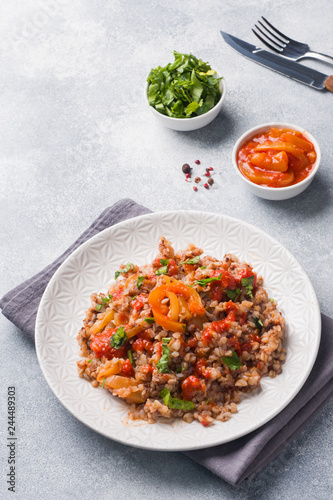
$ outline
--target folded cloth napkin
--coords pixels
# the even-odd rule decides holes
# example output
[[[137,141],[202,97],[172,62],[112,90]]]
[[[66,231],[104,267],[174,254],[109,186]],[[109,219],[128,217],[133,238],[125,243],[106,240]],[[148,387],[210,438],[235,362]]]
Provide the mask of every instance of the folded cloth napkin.
[[[187,456],[204,466],[226,481],[233,485],[239,484],[245,479],[251,478],[279,454],[306,425],[329,398],[333,392],[333,320],[322,314],[322,335],[318,358],[308,379],[298,394],[288,406],[269,422],[255,431],[241,438],[225,444],[206,449],[184,452]],[[136,216],[151,213],[149,209],[129,199],[123,199],[104,211],[76,241],[73,245],[51,264],[35,276],[29,279],[5,295],[0,301],[0,306],[4,315],[32,339],[34,339],[35,320],[39,303],[43,293],[51,277],[64,260],[79,246],[85,241],[99,232],[117,223]]]

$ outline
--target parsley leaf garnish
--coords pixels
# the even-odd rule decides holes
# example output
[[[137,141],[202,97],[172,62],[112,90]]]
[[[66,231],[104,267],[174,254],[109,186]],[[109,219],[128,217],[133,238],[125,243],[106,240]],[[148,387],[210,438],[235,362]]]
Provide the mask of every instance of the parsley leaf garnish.
[[[127,263],[124,269],[123,269],[116,271],[115,275],[115,279],[117,279],[118,278],[120,274],[127,273],[130,269],[134,269],[135,265],[131,263]]]
[[[160,259],[160,264],[163,266],[159,268],[159,269],[155,271],[155,275],[159,275],[166,274],[168,273],[168,269],[169,261],[168,259]]]
[[[169,373],[168,362],[169,361],[170,349],[168,346],[169,342],[170,342],[171,338],[163,338],[162,345],[162,355],[160,359],[156,365],[157,368],[160,373]]]
[[[136,285],[139,289],[144,280],[144,276],[139,276],[137,279]]]
[[[169,389],[165,388],[160,392],[160,397],[161,397],[165,405],[169,407],[171,409],[176,409],[184,411],[193,411],[194,409],[194,404],[190,401],[181,400],[176,398],[173,398],[170,393]]]
[[[207,268],[207,266],[201,266],[200,269],[203,270]]]
[[[181,262],[180,263],[180,264],[184,264],[193,265],[198,264],[200,259],[200,256],[196,256],[191,259]]]
[[[102,387],[104,390],[104,386],[105,384],[106,378],[103,380]]]
[[[241,294],[241,290],[238,288],[235,290],[228,289],[226,288],[225,290],[226,294],[231,300],[235,302],[240,295]]]
[[[155,322],[155,319],[152,317],[147,317],[143,319],[145,320],[143,321],[145,321],[149,324],[151,324]]]
[[[263,324],[261,320],[257,317],[252,317],[254,323],[256,327],[260,332],[263,326]]]
[[[232,370],[240,369],[239,368],[243,365],[240,360],[237,354],[233,349],[232,352],[232,356],[222,357],[222,361]]]
[[[202,287],[204,287],[209,283],[213,281],[220,281],[222,276],[222,272],[218,277],[212,277],[199,280],[197,280],[194,284],[194,285],[198,285]]]
[[[245,287],[247,294],[251,299],[253,296],[252,292],[253,288],[253,286],[254,276],[253,276],[246,278],[242,278],[241,283],[243,287]]]
[[[127,339],[127,335],[123,326],[121,326],[117,329],[116,333],[113,334],[110,339],[110,344],[112,348],[118,349],[124,344]]]
[[[131,364],[133,365],[133,362],[132,351],[130,350],[127,351],[128,357],[129,359]]]

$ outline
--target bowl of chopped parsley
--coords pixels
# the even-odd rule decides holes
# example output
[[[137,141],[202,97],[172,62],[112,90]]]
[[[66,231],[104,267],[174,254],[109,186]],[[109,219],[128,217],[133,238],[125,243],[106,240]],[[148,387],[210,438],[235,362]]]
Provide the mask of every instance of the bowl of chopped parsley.
[[[153,114],[162,124],[172,129],[180,131],[191,131],[204,127],[216,118],[222,106],[226,93],[226,86],[224,78],[216,70],[212,69],[209,63],[205,62],[191,54],[184,54],[174,51],[174,62],[168,64],[164,67],[159,66],[151,70],[148,76],[145,91],[145,96]]]

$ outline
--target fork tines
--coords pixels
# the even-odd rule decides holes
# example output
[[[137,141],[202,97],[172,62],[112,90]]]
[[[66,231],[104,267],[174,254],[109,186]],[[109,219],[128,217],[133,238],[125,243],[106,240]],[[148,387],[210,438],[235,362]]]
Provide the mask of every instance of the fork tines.
[[[287,37],[273,26],[269,21],[262,16],[261,19],[265,22],[258,21],[258,24],[255,25],[256,30],[258,30],[261,34],[256,33],[258,32],[252,29],[253,33],[267,46],[272,50],[278,53],[281,53],[287,45],[291,39]],[[260,25],[261,27],[257,26]]]

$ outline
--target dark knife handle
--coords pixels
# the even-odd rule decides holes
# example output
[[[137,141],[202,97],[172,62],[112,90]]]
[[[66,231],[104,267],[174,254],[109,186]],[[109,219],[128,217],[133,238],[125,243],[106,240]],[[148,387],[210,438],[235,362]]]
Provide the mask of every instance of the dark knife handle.
[[[329,76],[325,81],[324,84],[325,88],[331,92],[333,92],[333,75]]]

